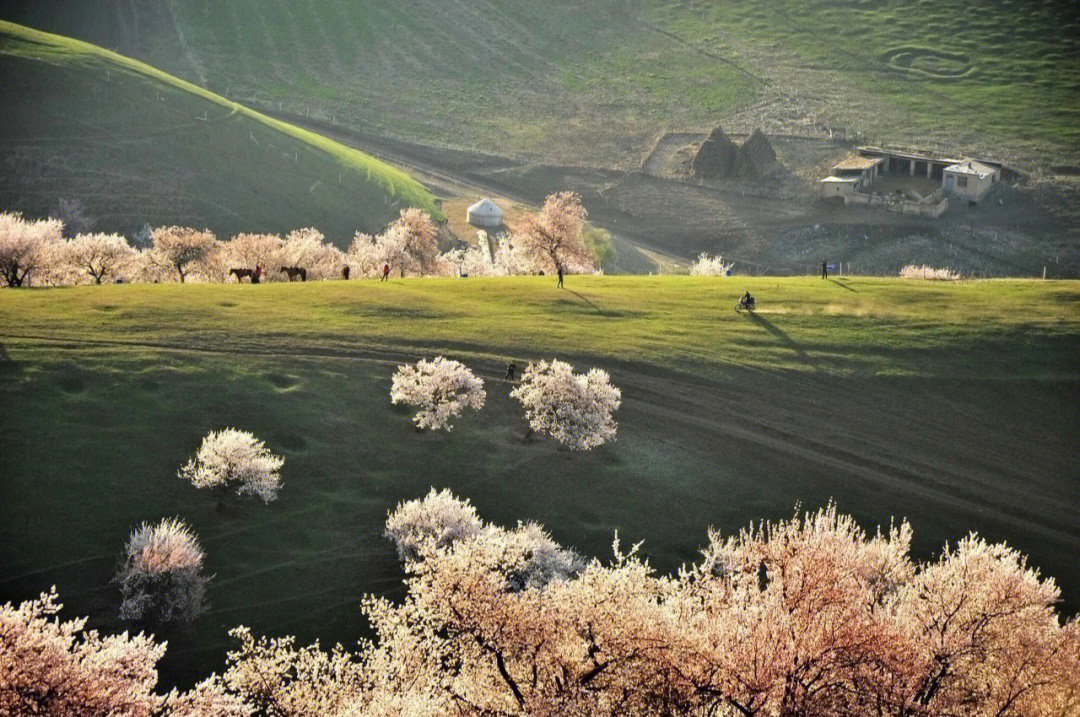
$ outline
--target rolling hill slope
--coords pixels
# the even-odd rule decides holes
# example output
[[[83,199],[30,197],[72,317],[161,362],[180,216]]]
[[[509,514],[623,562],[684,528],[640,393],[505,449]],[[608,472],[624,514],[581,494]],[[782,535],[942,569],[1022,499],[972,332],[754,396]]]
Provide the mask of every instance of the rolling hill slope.
[[[132,231],[144,224],[181,223],[208,227],[223,235],[241,231],[284,232],[299,226],[316,225],[333,241],[344,245],[356,230],[377,231],[405,206],[419,206],[439,216],[432,194],[404,173],[362,153],[305,130],[265,116],[129,58],[80,41],[0,21],[0,95],[5,99],[0,121],[0,207],[39,216],[50,212],[59,198],[81,200],[88,214],[97,219],[95,229]]]
[[[927,144],[1029,164],[1079,162],[1080,24],[1073,1],[1018,2],[1007,0],[603,0],[597,2],[510,0],[428,0],[391,4],[352,0],[288,3],[259,0],[151,0],[135,4],[95,0],[40,3],[15,0],[0,11],[0,16],[115,46],[231,97],[304,115],[310,113],[371,133],[562,163],[625,166],[636,164],[659,130],[706,129],[721,121],[726,129],[747,132],[760,125],[772,133],[822,134],[826,127],[840,127],[875,141]]]
[[[571,277],[560,291],[551,277],[338,281],[270,285],[171,284],[0,291],[0,404],[6,407],[0,439],[0,602],[25,600],[56,584],[70,615],[90,615],[92,627],[119,632],[119,590],[111,580],[123,542],[138,522],[179,515],[194,526],[207,553],[210,611],[189,628],[156,627],[156,637],[170,641],[161,683],[189,682],[223,666],[227,629],[241,622],[259,632],[350,644],[367,630],[356,609],[362,593],[400,596],[402,571],[382,530],[388,509],[435,486],[471,499],[481,514],[503,524],[532,519],[547,525],[557,541],[590,556],[609,557],[614,530],[627,544],[642,540],[651,563],[664,573],[696,557],[708,525],[729,534],[756,520],[789,517],[797,502],[809,511],[833,501],[868,529],[904,517],[915,527],[914,555],[925,560],[972,530],[1017,548],[1063,588],[1064,613],[1080,611],[1080,490],[1077,485],[1080,369],[1080,282],[1026,281],[927,282],[866,278]],[[525,442],[521,411],[503,380],[506,362],[555,357],[608,370],[623,394],[617,441],[584,455],[542,441]],[[239,502],[234,511],[217,511],[217,500],[175,477],[206,431],[227,426],[251,430],[286,459],[280,496],[275,503]],[[417,434],[407,409],[389,403],[390,378],[397,364],[438,353],[462,359],[486,381],[484,410],[463,416],[450,434]],[[746,288],[760,299],[758,314],[736,314],[731,306]]]

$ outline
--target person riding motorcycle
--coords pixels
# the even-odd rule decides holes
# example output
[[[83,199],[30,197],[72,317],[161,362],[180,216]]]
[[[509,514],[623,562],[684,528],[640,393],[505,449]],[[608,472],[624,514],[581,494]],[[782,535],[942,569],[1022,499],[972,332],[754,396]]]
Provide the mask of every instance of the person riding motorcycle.
[[[740,304],[745,308],[753,308],[755,304],[755,300],[748,291],[746,291],[740,301]]]

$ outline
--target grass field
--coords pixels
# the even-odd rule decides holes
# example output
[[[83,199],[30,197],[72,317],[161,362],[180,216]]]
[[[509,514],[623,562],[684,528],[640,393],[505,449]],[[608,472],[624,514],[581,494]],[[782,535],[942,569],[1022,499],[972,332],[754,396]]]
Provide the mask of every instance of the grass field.
[[[434,0],[395,5],[344,0],[295,5],[251,0],[223,3],[187,0],[168,4],[78,3],[11,3],[0,16],[117,47],[231,96],[255,98],[299,113],[314,112],[361,130],[432,143],[447,142],[486,152],[520,154],[576,164],[638,161],[658,129],[706,128],[721,120],[746,132],[759,122],[771,131],[813,132],[815,124],[839,125],[878,141],[927,144],[1032,162],[1076,162],[1080,127],[1080,23],[1072,1],[958,0],[606,0],[594,3],[491,0],[480,3]]]
[[[242,231],[286,232],[300,226],[318,225],[334,242],[345,246],[356,230],[377,231],[396,215],[399,207],[420,206],[440,217],[431,194],[406,174],[356,150],[256,112],[138,62],[82,42],[0,21],[0,93],[4,98],[4,111],[0,115],[0,153],[5,167],[0,183],[0,208],[36,216],[49,214],[58,199],[80,199],[103,230],[133,231],[144,224],[179,223],[206,226],[224,235]]]
[[[364,592],[400,595],[402,573],[380,529],[388,508],[435,485],[472,499],[484,518],[505,523],[534,518],[586,555],[606,557],[616,529],[666,571],[694,557],[710,524],[725,531],[834,501],[869,527],[905,516],[915,525],[916,553],[925,557],[971,530],[1013,543],[1063,586],[1067,611],[1080,610],[1080,494],[1075,481],[1080,453],[1080,282],[997,281],[938,284],[885,279],[715,279],[680,277],[574,278],[562,292],[545,278],[332,282],[260,285],[137,285],[0,291],[0,565],[0,601],[23,599],[56,584],[72,615],[89,614],[93,626],[116,631],[119,590],[110,584],[126,534],[140,521],[178,515],[193,524],[207,552],[210,611],[190,628],[159,631],[170,643],[161,681],[185,683],[222,665],[228,627],[242,622],[262,632],[349,643],[365,633],[356,605]],[[588,454],[572,454],[546,442],[523,443],[524,426],[501,378],[506,361],[555,356],[608,369],[624,396],[617,442]],[[240,503],[218,513],[215,500],[174,477],[206,431],[230,425],[253,431],[286,458],[280,499],[273,504]],[[463,359],[487,380],[488,405],[445,435],[416,434],[407,411],[390,406],[388,392],[394,365],[437,352]],[[762,305],[756,316],[737,315],[731,306],[747,287]]]

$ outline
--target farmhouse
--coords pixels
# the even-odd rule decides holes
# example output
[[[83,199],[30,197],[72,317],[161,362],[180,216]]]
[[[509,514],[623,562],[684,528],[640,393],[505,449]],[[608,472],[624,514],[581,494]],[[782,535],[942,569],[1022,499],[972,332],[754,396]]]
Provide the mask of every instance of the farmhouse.
[[[946,192],[969,200],[976,203],[1001,180],[1001,169],[975,160],[968,159],[945,167],[943,171],[943,186]]]
[[[467,208],[467,214],[466,218],[469,224],[477,227],[488,228],[496,228],[501,226],[503,222],[503,212],[490,198],[484,198]]]
[[[959,159],[932,153],[874,147],[860,147],[857,153],[834,165],[830,175],[819,181],[818,194],[825,198],[840,197],[845,205],[852,204],[875,206],[921,216],[938,217],[947,209],[949,196],[974,203],[979,201],[1002,178],[1003,166],[994,163],[969,159]]]

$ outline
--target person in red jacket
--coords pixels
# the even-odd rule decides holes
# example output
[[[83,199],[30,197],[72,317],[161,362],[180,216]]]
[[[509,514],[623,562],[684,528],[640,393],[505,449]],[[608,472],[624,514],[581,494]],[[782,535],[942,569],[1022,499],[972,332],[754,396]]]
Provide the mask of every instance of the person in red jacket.
[[[388,264],[384,264],[381,281],[387,281],[390,270],[390,266]]]

